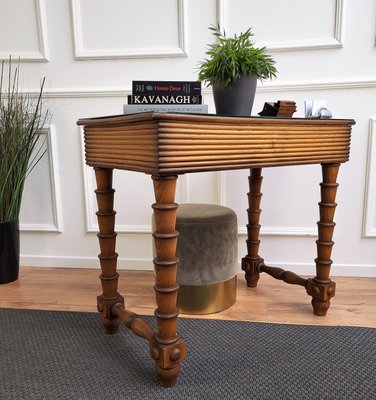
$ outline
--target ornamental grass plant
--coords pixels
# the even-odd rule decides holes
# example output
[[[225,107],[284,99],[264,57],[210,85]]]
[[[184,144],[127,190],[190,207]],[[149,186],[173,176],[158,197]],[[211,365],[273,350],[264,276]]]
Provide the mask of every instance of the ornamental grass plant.
[[[277,73],[274,60],[271,55],[267,55],[265,47],[257,48],[252,39],[254,35],[250,28],[238,35],[236,34],[232,37],[227,37],[225,31],[222,32],[220,28],[212,25],[209,28],[217,40],[215,44],[210,44],[206,54],[208,58],[201,62],[198,75],[199,80],[205,82],[210,86],[219,85],[219,86],[228,87],[243,75],[254,76],[261,81],[269,78],[276,77]]]
[[[16,220],[19,216],[24,185],[26,178],[41,159],[46,151],[41,135],[44,126],[50,116],[49,110],[45,110],[42,97],[44,78],[42,82],[39,95],[35,96],[19,91],[19,62],[12,72],[12,62],[10,58],[7,71],[3,60],[1,67],[0,90],[0,223]]]

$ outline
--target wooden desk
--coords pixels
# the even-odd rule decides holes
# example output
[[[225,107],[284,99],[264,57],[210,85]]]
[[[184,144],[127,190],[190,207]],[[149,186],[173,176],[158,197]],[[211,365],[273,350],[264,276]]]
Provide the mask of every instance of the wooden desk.
[[[348,161],[352,120],[338,120],[225,117],[151,112],[149,113],[78,120],[78,124],[84,126],[86,163],[96,170],[99,234],[102,293],[98,298],[98,310],[102,317],[103,324],[108,333],[116,333],[122,320],[135,334],[149,341],[150,355],[155,361],[160,385],[171,386],[175,384],[180,371],[180,365],[185,357],[185,341],[177,335],[176,327],[178,312],[176,305],[178,286],[176,282],[176,275],[178,260],[175,255],[178,234],[175,230],[176,212],[178,205],[174,202],[177,175],[191,172],[214,171],[249,168],[248,217],[247,255],[241,260],[248,286],[255,287],[261,271],[288,283],[304,286],[311,297],[315,315],[325,315],[335,292],[335,284],[329,277],[331,263],[332,237],[335,224],[333,220],[336,205],[335,201],[337,186],[336,180],[340,163]],[[258,253],[259,248],[261,185],[262,179],[261,172],[263,167],[300,165],[305,164],[321,164],[323,176],[321,185],[320,219],[318,226],[316,277],[305,279],[291,272],[266,265]],[[115,212],[113,208],[114,190],[112,186],[112,173],[114,168],[143,172],[152,176],[156,202],[152,205],[157,229],[153,234],[157,256],[154,260],[156,276],[155,288],[157,305],[155,312],[157,324],[157,332],[146,322],[135,314],[125,309],[123,297],[117,291],[118,274],[116,270],[115,233]]]

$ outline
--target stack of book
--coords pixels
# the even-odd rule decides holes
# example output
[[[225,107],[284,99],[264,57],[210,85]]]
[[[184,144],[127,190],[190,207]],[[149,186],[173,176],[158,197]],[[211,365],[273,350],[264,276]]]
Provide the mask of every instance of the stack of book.
[[[132,95],[128,95],[128,103],[123,105],[123,110],[124,114],[155,111],[158,112],[174,112],[197,113],[208,113],[208,105],[202,104],[201,86],[201,82],[193,81],[132,81]]]

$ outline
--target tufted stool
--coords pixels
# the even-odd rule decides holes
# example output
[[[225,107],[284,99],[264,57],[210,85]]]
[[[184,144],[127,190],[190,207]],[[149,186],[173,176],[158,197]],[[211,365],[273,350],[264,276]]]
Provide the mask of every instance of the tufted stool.
[[[236,276],[238,268],[237,257],[237,240],[238,234],[236,213],[227,207],[211,204],[180,204],[177,211],[176,230],[180,232],[177,244],[177,254],[179,261],[177,280],[180,286],[177,303],[181,313],[194,314],[204,314],[218,312],[231,306],[236,301]]]

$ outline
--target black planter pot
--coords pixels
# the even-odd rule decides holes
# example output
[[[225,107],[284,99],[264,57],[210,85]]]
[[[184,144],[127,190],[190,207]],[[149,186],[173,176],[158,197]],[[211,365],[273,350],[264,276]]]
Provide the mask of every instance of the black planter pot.
[[[17,220],[6,222],[0,223],[0,284],[9,283],[18,279],[19,269],[20,240],[19,226],[19,222],[17,218]]]
[[[217,114],[237,116],[250,116],[254,100],[257,84],[257,77],[255,76],[243,75],[235,82],[228,87],[213,85],[213,94]]]

